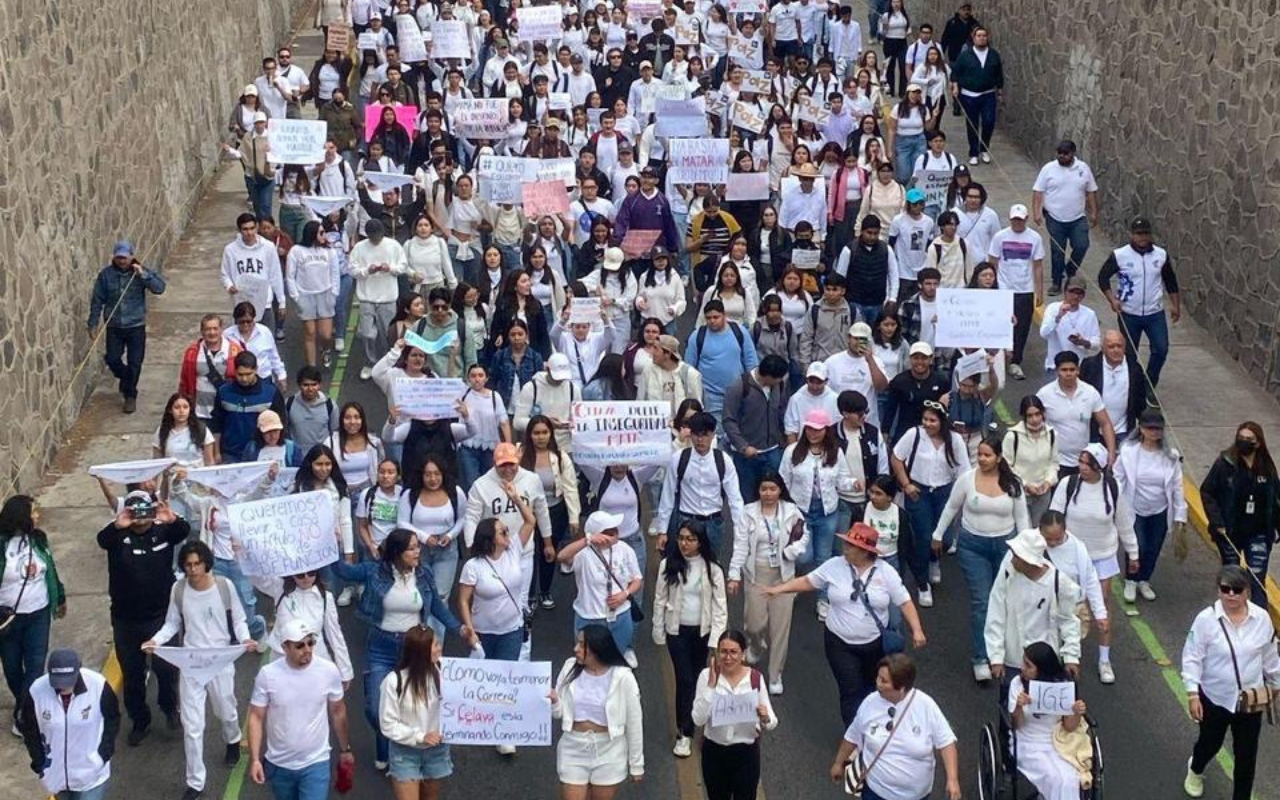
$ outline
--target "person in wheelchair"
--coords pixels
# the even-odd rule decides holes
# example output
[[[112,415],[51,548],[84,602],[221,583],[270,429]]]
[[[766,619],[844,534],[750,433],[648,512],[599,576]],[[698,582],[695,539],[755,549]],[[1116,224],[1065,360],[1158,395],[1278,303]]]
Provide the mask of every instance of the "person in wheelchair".
[[[1071,713],[1063,716],[1033,713],[1026,708],[1032,703],[1029,686],[1032,681],[1056,683],[1065,683],[1074,680],[1052,647],[1044,642],[1035,642],[1024,649],[1020,674],[1011,679],[1007,708],[1011,715],[1017,769],[1036,789],[1044,800],[1081,800],[1082,777],[1091,780],[1091,765],[1084,760],[1091,757],[1091,745],[1082,727],[1087,704],[1077,697],[1071,708]]]

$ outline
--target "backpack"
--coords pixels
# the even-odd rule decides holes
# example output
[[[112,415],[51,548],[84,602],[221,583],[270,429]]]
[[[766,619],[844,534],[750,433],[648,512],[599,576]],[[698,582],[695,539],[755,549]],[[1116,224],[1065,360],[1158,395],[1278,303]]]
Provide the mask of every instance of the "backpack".
[[[530,410],[530,415],[532,416],[542,413],[538,403],[538,383],[535,379],[531,379],[529,383],[533,385],[532,400]],[[568,381],[569,385],[570,400],[571,404],[574,402],[574,385],[572,381]]]
[[[1119,492],[1117,481],[1109,471],[1103,471],[1103,491],[1105,507],[1108,514],[1114,518],[1117,507],[1117,503]],[[1066,495],[1063,510],[1064,518],[1067,514],[1067,511],[1077,494],[1081,480],[1078,472],[1069,476],[1066,489]]]
[[[788,320],[783,320],[783,327],[785,332],[787,357],[789,359],[792,352],[791,346],[793,333],[793,326]],[[761,323],[758,319],[753,325],[752,330],[752,337],[753,343],[759,350],[759,341],[761,333],[763,329]]]
[[[408,488],[403,488],[401,494],[409,493],[410,521],[416,508],[420,491]],[[453,515],[456,523],[458,517],[458,510],[457,489],[449,493],[448,488],[442,485],[442,489],[444,489],[448,495]],[[369,506],[371,509],[373,497],[371,493],[368,500]],[[376,490],[376,485],[369,490]]]
[[[602,497],[614,480],[610,471],[606,469],[603,477],[595,492],[590,511],[591,512],[598,510]],[[638,483],[633,473],[628,470],[627,479],[636,495],[637,499],[641,496]]]
[[[497,393],[491,390],[491,403],[494,415],[497,419],[496,405]],[[463,394],[460,399],[464,403],[467,397],[471,394],[473,390],[472,388],[468,388]]]
[[[214,575],[214,582],[225,610],[225,615],[230,647],[240,644],[235,634],[232,606],[230,582],[222,576]],[[179,611],[180,635],[185,632],[185,619],[183,615],[185,593],[188,583],[184,577],[175,583],[173,599]]]
[[[1012,430],[1009,432],[1013,434],[1013,460],[1016,461],[1018,452],[1019,442],[1021,437],[1019,433]],[[1051,450],[1056,441],[1056,431],[1050,427],[1048,433],[1049,433],[1050,444]]]
[[[326,419],[326,430],[331,437],[334,432],[332,421],[335,406],[331,398],[326,396],[325,401]],[[291,418],[293,405],[298,395],[293,395],[288,398],[285,405],[286,415],[286,419]]]
[[[673,517],[680,513],[680,506],[682,483],[690,462],[693,451],[691,447],[683,450],[678,458],[674,501],[673,506]],[[711,449],[719,479],[722,485],[726,472],[726,464],[723,451],[716,449]],[[724,500],[723,487],[720,494]]]
[[[744,372],[748,369],[745,362],[744,335],[740,327],[735,323],[729,320],[728,325],[735,338],[740,350],[740,358],[743,363]],[[700,360],[708,329],[704,324],[699,330],[695,338],[695,349],[696,353],[694,366],[700,367]]]
[[[324,623],[327,618],[327,611],[329,595],[329,590],[321,590],[322,598],[322,621],[319,632],[331,660],[335,652],[330,642],[326,627]],[[277,600],[275,607],[278,615],[278,609],[288,594],[282,594]]]
[[[962,273],[964,273],[967,266],[967,245],[962,237],[957,236],[957,240],[959,244],[962,255],[963,264],[962,265]],[[942,248],[942,244],[935,241],[933,244],[936,264],[940,264],[943,257]],[[970,276],[965,274],[965,282],[967,283]]]

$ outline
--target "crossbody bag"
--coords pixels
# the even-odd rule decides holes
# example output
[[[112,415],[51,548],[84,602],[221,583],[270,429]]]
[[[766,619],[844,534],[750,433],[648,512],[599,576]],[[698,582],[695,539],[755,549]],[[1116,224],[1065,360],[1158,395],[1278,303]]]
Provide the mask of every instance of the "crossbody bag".
[[[34,555],[34,549],[28,539],[28,560],[18,597],[13,607],[5,606],[0,606],[0,637],[5,636],[16,619],[23,595],[26,587],[29,582]]]
[[[885,655],[900,653],[904,652],[906,646],[905,637],[897,630],[886,626],[875,613],[869,601],[867,590],[877,567],[872,567],[865,585],[858,577],[855,567],[849,563],[854,589],[859,595],[865,608],[875,623],[881,638],[882,646]]]
[[[893,725],[888,738],[869,764],[864,765],[861,751],[845,765],[844,782],[845,793],[859,799],[865,787],[868,775],[890,746],[896,733],[905,723],[905,719],[917,691],[912,690],[903,709],[902,714]]]
[[[491,562],[489,565],[494,576],[499,582],[515,607],[521,612],[522,618],[522,641],[527,642],[530,640],[533,615],[531,610],[523,606],[517,602],[513,594]]]
[[[626,587],[614,573],[610,563],[605,560],[598,550],[588,544],[587,549],[591,551],[600,561],[605,568],[611,581],[618,586],[620,590],[626,592]],[[639,604],[633,599],[630,604],[630,614],[633,622],[639,623],[644,621],[645,617],[644,613]]]
[[[1236,713],[1249,714],[1266,714],[1268,724],[1274,725],[1276,693],[1265,685],[1258,687],[1247,689],[1243,687],[1236,654],[1231,638],[1224,622],[1219,617],[1218,621],[1228,645],[1238,689],[1238,697]]]

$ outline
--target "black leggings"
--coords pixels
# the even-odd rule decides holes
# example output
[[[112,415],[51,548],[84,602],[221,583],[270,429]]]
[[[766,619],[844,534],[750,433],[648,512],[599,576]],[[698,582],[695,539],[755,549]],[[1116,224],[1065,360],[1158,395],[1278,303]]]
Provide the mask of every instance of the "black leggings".
[[[1197,774],[1203,774],[1209,763],[1217,754],[1223,745],[1227,731],[1231,731],[1234,762],[1232,800],[1249,800],[1252,795],[1262,718],[1262,714],[1250,714],[1234,713],[1214,704],[1201,693],[1200,697],[1203,708],[1203,720],[1199,726],[1199,735],[1193,751],[1191,770]]]
[[[906,39],[885,38],[884,43],[884,53],[886,62],[884,73],[890,94],[905,97],[908,78],[906,71],[905,58],[908,47]]]
[[[569,522],[566,504],[563,500],[559,503],[549,507],[548,511],[552,529],[551,534],[552,542],[558,552],[566,536]],[[538,590],[542,595],[550,593],[553,578],[557,569],[557,565],[554,561],[549,563],[543,557],[541,551],[542,532],[538,531],[535,535],[539,542],[534,554],[538,575]]]
[[[760,752],[758,740],[749,744],[721,745],[709,739],[704,739],[701,754],[702,774],[708,800],[755,800],[760,777]]]
[[[680,735],[692,738],[696,731],[691,714],[696,692],[698,676],[707,663],[708,647],[708,637],[701,635],[699,626],[689,626],[681,625],[676,635],[668,635],[667,646],[676,682],[675,705],[677,728]]]

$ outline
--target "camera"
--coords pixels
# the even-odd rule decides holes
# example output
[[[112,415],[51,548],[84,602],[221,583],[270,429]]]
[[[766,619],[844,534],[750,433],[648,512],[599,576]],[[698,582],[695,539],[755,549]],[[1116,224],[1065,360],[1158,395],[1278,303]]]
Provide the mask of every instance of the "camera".
[[[137,521],[146,520],[152,520],[156,518],[157,510],[157,506],[154,502],[146,501],[140,501],[129,505],[128,507],[131,513],[133,520]]]

